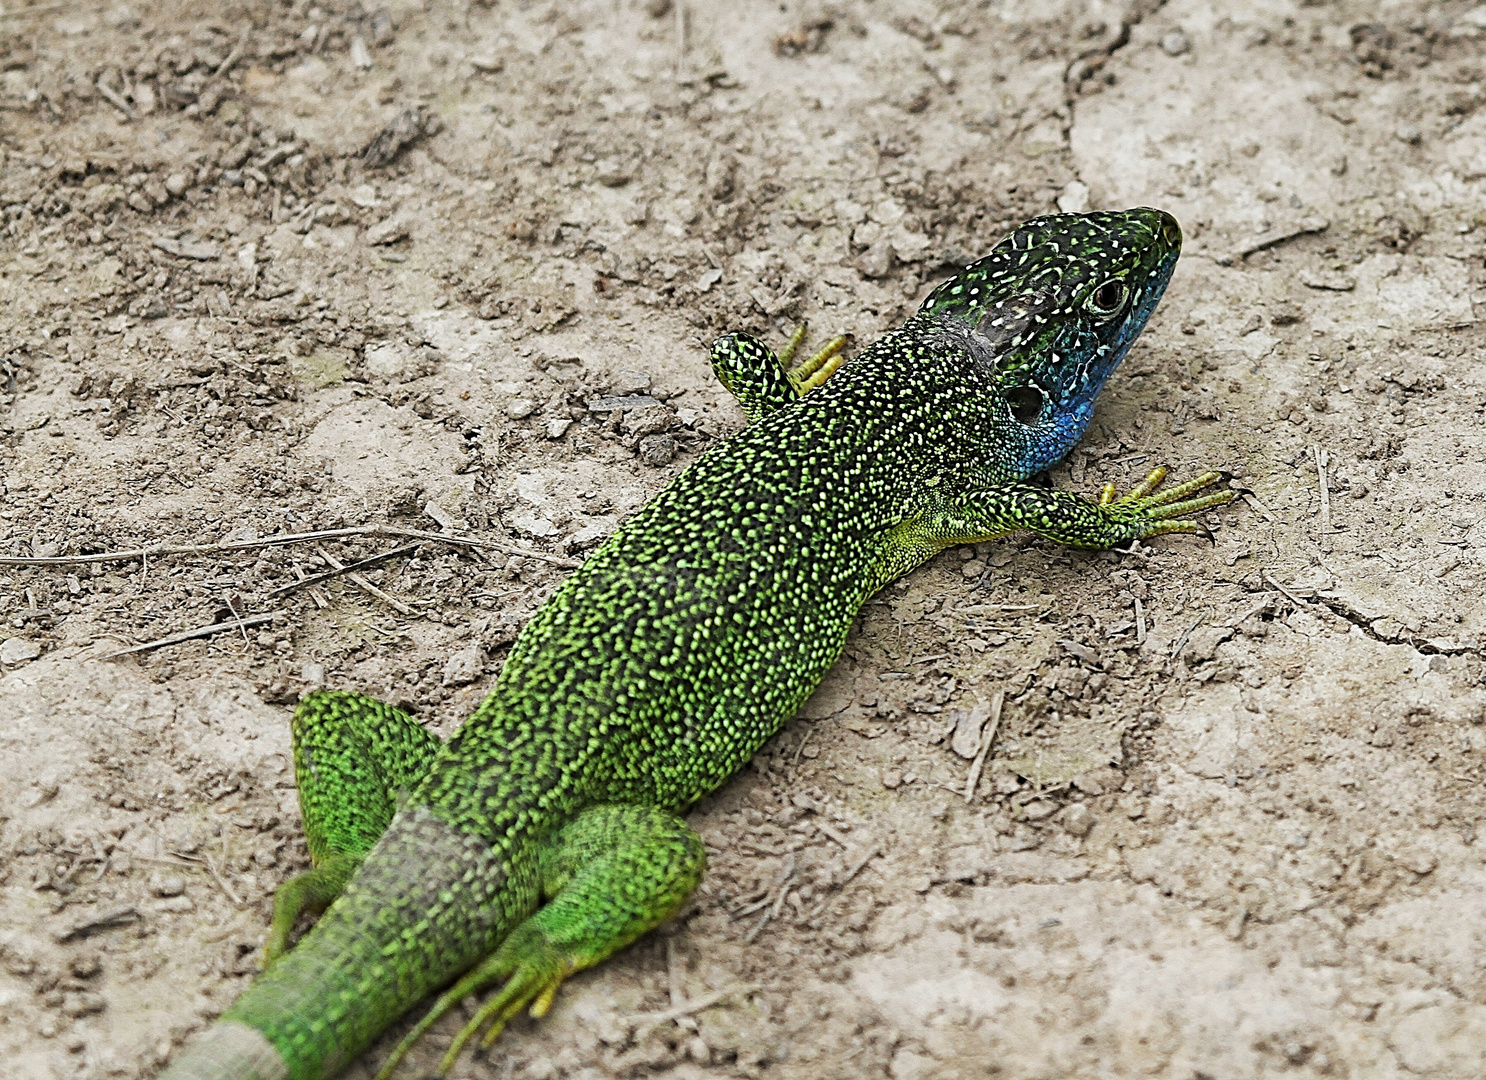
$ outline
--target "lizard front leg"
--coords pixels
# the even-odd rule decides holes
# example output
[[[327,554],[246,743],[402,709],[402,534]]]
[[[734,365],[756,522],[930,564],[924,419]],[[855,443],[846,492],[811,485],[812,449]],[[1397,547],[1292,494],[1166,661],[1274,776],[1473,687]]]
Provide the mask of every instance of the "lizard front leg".
[[[711,349],[711,361],[715,375],[740,404],[752,424],[788,405],[822,384],[845,362],[841,352],[849,342],[845,336],[838,335],[796,368],[790,370],[789,365],[804,339],[806,328],[803,324],[795,330],[781,355],[776,355],[769,347],[746,333],[730,333],[718,338]]]
[[[1103,550],[1128,541],[1171,533],[1204,533],[1204,527],[1189,516],[1233,501],[1237,493],[1222,491],[1191,497],[1223,479],[1223,473],[1209,472],[1163,491],[1157,491],[1168,472],[1164,467],[1155,470],[1125,496],[1116,499],[1114,484],[1106,485],[1097,501],[1072,493],[1020,483],[1003,484],[981,483],[933,498],[925,512],[911,524],[914,536],[937,547],[996,538],[1014,531],[1025,530],[1069,546]]]
[[[490,1046],[509,1020],[529,1005],[534,1018],[546,1014],[562,981],[572,974],[595,965],[673,916],[700,882],[705,869],[706,847],[694,831],[674,813],[651,806],[603,805],[587,809],[540,847],[538,868],[544,905],[512,931],[493,954],[455,983],[406,1036],[377,1075],[377,1080],[386,1080],[410,1048],[449,1010],[489,985],[504,983],[458,1034],[439,1065],[437,1076],[446,1074],[467,1042],[489,1024],[481,1045]]]
[[[307,695],[294,714],[291,728],[298,795],[313,869],[285,882],[275,893],[273,919],[264,950],[265,964],[270,964],[288,949],[290,935],[301,913],[322,913],[339,896],[367,853],[390,824],[401,797],[423,778],[441,743],[406,713],[377,699],[351,693],[324,691]]]

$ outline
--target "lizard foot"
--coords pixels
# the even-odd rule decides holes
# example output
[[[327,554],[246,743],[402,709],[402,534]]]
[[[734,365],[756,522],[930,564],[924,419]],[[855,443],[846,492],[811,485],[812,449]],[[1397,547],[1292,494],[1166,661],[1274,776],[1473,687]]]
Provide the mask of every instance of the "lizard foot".
[[[274,909],[270,930],[263,949],[263,965],[265,970],[289,950],[293,928],[302,913],[322,914],[340,895],[362,860],[356,855],[332,851],[320,865],[285,882],[274,894]]]
[[[505,979],[505,984],[499,992],[481,1006],[475,1017],[458,1033],[435,1074],[442,1078],[452,1066],[466,1043],[489,1023],[480,1045],[488,1049],[499,1036],[507,1022],[529,1005],[532,1018],[542,1018],[550,1008],[561,982],[581,966],[550,943],[536,926],[522,926],[484,965],[469,977],[488,983]]]
[[[616,804],[588,807],[544,844],[538,855],[540,893],[549,899],[505,937],[496,949],[445,992],[395,1050],[377,1080],[386,1080],[412,1045],[449,1010],[469,996],[495,984],[503,984],[456,1037],[436,1072],[442,1078],[451,1068],[467,1043],[489,1025],[482,1044],[489,1047],[510,1019],[527,1007],[535,1018],[545,1015],[565,977],[595,965],[674,915],[701,880],[707,855],[701,839],[678,816],[656,807]]]
[[[840,367],[845,361],[843,351],[850,342],[849,335],[836,335],[819,350],[795,368],[787,371],[787,376],[801,396],[824,384]],[[787,368],[807,333],[807,325],[802,323],[796,328],[780,357],[780,364]]]
[[[1098,505],[1114,516],[1130,523],[1132,538],[1141,539],[1172,533],[1189,533],[1212,537],[1200,522],[1185,517],[1213,507],[1229,504],[1238,496],[1234,491],[1220,491],[1194,497],[1189,497],[1227,478],[1224,472],[1210,471],[1157,493],[1168,472],[1164,466],[1155,469],[1123,497],[1117,499],[1115,484],[1106,484],[1099,495]]]
[[[539,928],[528,923],[519,927],[495,953],[448,989],[399,1044],[377,1075],[375,1080],[387,1080],[412,1046],[454,1006],[487,986],[505,980],[503,988],[481,1006],[474,1017],[459,1032],[433,1074],[437,1077],[445,1077],[468,1042],[489,1024],[480,1046],[487,1049],[499,1036],[507,1023],[529,1005],[532,1018],[540,1018],[547,1013],[564,978],[583,967],[550,943]]]

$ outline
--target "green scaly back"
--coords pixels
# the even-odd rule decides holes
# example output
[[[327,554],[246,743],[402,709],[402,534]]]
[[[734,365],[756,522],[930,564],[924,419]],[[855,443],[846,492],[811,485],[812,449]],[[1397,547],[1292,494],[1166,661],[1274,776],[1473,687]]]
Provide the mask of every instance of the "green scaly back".
[[[705,849],[676,814],[722,783],[792,716],[839,656],[854,617],[874,592],[947,546],[1027,529],[1071,545],[1098,547],[1199,526],[1180,517],[1229,500],[1230,492],[1190,497],[1219,478],[1211,473],[1155,494],[1162,470],[1120,500],[1108,489],[1096,501],[1025,482],[1067,453],[1087,425],[1097,393],[1141,330],[1169,281],[1182,239],[1174,219],[1157,210],[1037,218],[934,291],[915,316],[839,368],[839,340],[792,374],[761,342],[737,333],[717,340],[712,365],[755,422],[705,455],[624,524],[560,586],[520,635],[489,697],[442,748],[403,713],[372,700],[333,692],[308,697],[295,716],[296,768],[316,868],[280,890],[266,972],[167,1074],[173,1080],[325,1077],[339,1069],[420,998],[457,979],[403,1043],[382,1076],[431,1023],[470,992],[501,985],[445,1055],[446,1069],[468,1037],[530,1005],[543,1012],[565,975],[599,961],[673,913],[702,876]],[[298,947],[285,951],[296,916],[330,907]]]

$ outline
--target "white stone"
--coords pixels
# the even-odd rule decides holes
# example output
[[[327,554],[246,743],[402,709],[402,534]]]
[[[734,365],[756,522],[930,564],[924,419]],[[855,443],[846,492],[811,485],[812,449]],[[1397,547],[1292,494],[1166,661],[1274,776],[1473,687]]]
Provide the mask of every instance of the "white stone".
[[[39,643],[18,637],[12,637],[0,644],[0,664],[7,666],[15,666],[35,659],[41,655],[42,649]]]
[[[556,525],[548,519],[532,514],[523,514],[511,519],[516,528],[533,536],[544,537],[555,535],[558,531]]]
[[[1446,1079],[1476,1077],[1486,1074],[1486,1006],[1455,1001],[1449,1004],[1425,1008],[1408,1014],[1394,1026],[1389,1043],[1405,1068],[1419,1075]]]
[[[1057,199],[1057,204],[1060,210],[1065,213],[1082,213],[1087,212],[1089,205],[1089,187],[1077,179],[1067,184]]]
[[[465,685],[472,682],[483,674],[487,659],[483,648],[477,643],[468,646],[452,655],[443,669],[442,682],[444,686],[454,686]]]

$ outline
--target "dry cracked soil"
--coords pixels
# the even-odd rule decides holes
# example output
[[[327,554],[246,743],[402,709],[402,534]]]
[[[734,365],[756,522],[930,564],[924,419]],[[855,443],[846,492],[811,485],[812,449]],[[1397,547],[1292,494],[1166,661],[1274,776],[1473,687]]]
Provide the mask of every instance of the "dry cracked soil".
[[[746,770],[690,815],[712,852],[708,880],[674,924],[568,984],[545,1021],[523,1020],[455,1076],[520,1080],[627,1078],[1474,1078],[1486,1074],[1485,764],[1486,354],[1486,6],[1454,0],[978,0],[784,0],[226,0],[3,0],[0,35],[0,1071],[20,1079],[147,1077],[255,973],[274,887],[307,865],[289,759],[288,717],[300,693],[322,684],[388,696],[446,735],[485,693],[519,627],[584,552],[743,419],[708,371],[707,342],[733,328],[781,343],[795,322],[869,341],[1022,219],[1052,210],[1158,205],[1180,218],[1188,243],[1165,303],[1102,397],[1092,430],[1051,482],[1081,490],[1133,482],[1154,465],[1231,470],[1246,494],[1209,518],[1215,542],[1176,536],[1118,553],[1078,553],[1026,538],[949,551],[872,601],[822,691]],[[401,1074],[429,1069],[462,1021],[442,1023]],[[347,1075],[366,1080],[404,1027],[397,1027]],[[114,655],[215,625],[220,632]]]

